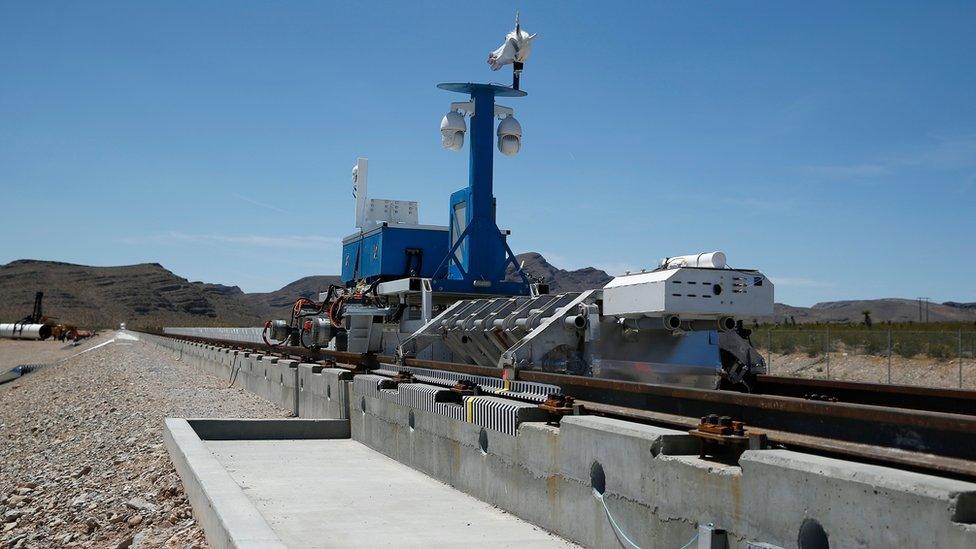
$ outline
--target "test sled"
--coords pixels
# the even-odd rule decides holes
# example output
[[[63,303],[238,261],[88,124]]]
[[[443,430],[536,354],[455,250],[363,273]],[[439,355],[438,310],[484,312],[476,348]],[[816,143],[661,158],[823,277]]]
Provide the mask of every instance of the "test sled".
[[[497,226],[493,179],[494,144],[505,156],[519,153],[523,131],[511,108],[496,102],[525,96],[519,80],[534,37],[517,27],[488,61],[495,67],[511,63],[514,69],[513,86],[473,83],[442,83],[438,88],[461,96],[441,122],[442,143],[446,149],[461,150],[467,135],[469,160],[468,185],[450,195],[447,226],[420,224],[418,202],[368,198],[368,161],[361,157],[352,171],[356,230],[342,241],[341,283],[322,290],[317,299],[298,299],[289,319],[271,320],[264,327],[265,342],[360,353],[471,364],[502,369],[506,379],[517,379],[518,371],[527,369],[640,382],[670,384],[703,388],[748,387],[750,378],[765,371],[765,361],[751,344],[741,320],[773,314],[773,283],[758,270],[730,268],[722,251],[664,258],[654,269],[617,276],[601,288],[552,294],[544,281],[530,279],[507,244],[508,233]]]

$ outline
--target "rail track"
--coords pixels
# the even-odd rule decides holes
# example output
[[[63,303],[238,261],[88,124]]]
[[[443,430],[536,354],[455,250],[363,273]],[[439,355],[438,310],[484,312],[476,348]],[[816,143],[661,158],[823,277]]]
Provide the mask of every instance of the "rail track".
[[[879,384],[873,383],[760,375],[753,389],[756,393],[812,399],[832,400],[843,402],[971,415],[976,415],[976,391],[958,389]]]
[[[770,445],[960,478],[976,479],[976,391],[899,386],[768,376],[760,376],[752,393],[699,389],[566,375],[524,369],[517,373],[520,380],[558,385],[565,394],[573,396],[584,412],[680,429],[696,428],[701,417],[710,414],[729,416],[765,433]],[[278,347],[220,339],[154,334],[174,338],[361,370],[373,370],[385,363],[395,363],[394,357],[282,346]],[[499,369],[465,364],[409,359],[403,365],[488,377],[502,377]]]

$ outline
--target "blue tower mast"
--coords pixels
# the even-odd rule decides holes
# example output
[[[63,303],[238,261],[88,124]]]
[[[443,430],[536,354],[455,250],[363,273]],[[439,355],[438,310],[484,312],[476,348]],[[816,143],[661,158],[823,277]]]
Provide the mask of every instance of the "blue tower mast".
[[[510,87],[490,84],[466,83],[442,83],[437,87],[447,91],[468,94],[474,105],[474,112],[471,118],[469,152],[469,179],[467,187],[453,193],[450,202],[450,249],[433,276],[432,284],[435,291],[491,294],[530,295],[530,284],[507,243],[506,236],[497,226],[495,216],[495,199],[493,193],[494,121],[496,97],[524,97],[526,92]],[[514,266],[520,281],[505,281],[508,265]]]

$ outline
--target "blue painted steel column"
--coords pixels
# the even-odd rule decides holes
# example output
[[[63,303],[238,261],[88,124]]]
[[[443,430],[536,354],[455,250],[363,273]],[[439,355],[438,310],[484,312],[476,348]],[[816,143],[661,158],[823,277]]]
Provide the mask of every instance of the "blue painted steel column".
[[[470,227],[468,245],[468,278],[492,280],[498,276],[494,271],[505,260],[499,257],[499,238],[494,217],[493,176],[494,136],[494,114],[495,92],[491,89],[477,88],[472,90],[471,97],[475,103],[475,112],[471,119],[469,153],[469,180],[470,198],[468,218],[474,226]]]
[[[468,134],[469,160],[469,179],[467,187],[452,193],[450,202],[451,238],[451,251],[442,262],[435,275],[433,287],[436,291],[467,292],[506,295],[527,295],[530,290],[528,280],[520,270],[521,280],[517,282],[506,281],[506,268],[510,265],[518,267],[514,257],[496,223],[493,190],[493,167],[495,132],[494,115],[495,97],[524,97],[526,92],[498,85],[470,83],[441,83],[438,88],[451,92],[468,94],[474,103],[474,112],[471,118]],[[460,204],[464,204],[462,220],[458,219],[461,214]],[[462,233],[465,239],[457,240]]]

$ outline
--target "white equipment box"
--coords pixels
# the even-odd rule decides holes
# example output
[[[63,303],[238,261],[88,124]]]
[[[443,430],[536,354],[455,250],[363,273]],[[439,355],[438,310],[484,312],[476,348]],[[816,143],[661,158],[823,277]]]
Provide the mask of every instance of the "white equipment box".
[[[369,199],[366,207],[364,225],[367,226],[373,226],[380,223],[385,222],[391,225],[398,224],[417,225],[419,222],[418,203],[415,201],[392,200],[386,199]]]
[[[760,271],[683,267],[678,268],[618,276],[609,282],[603,289],[603,315],[626,318],[655,317],[677,314],[682,320],[767,316],[773,314],[773,284]]]

